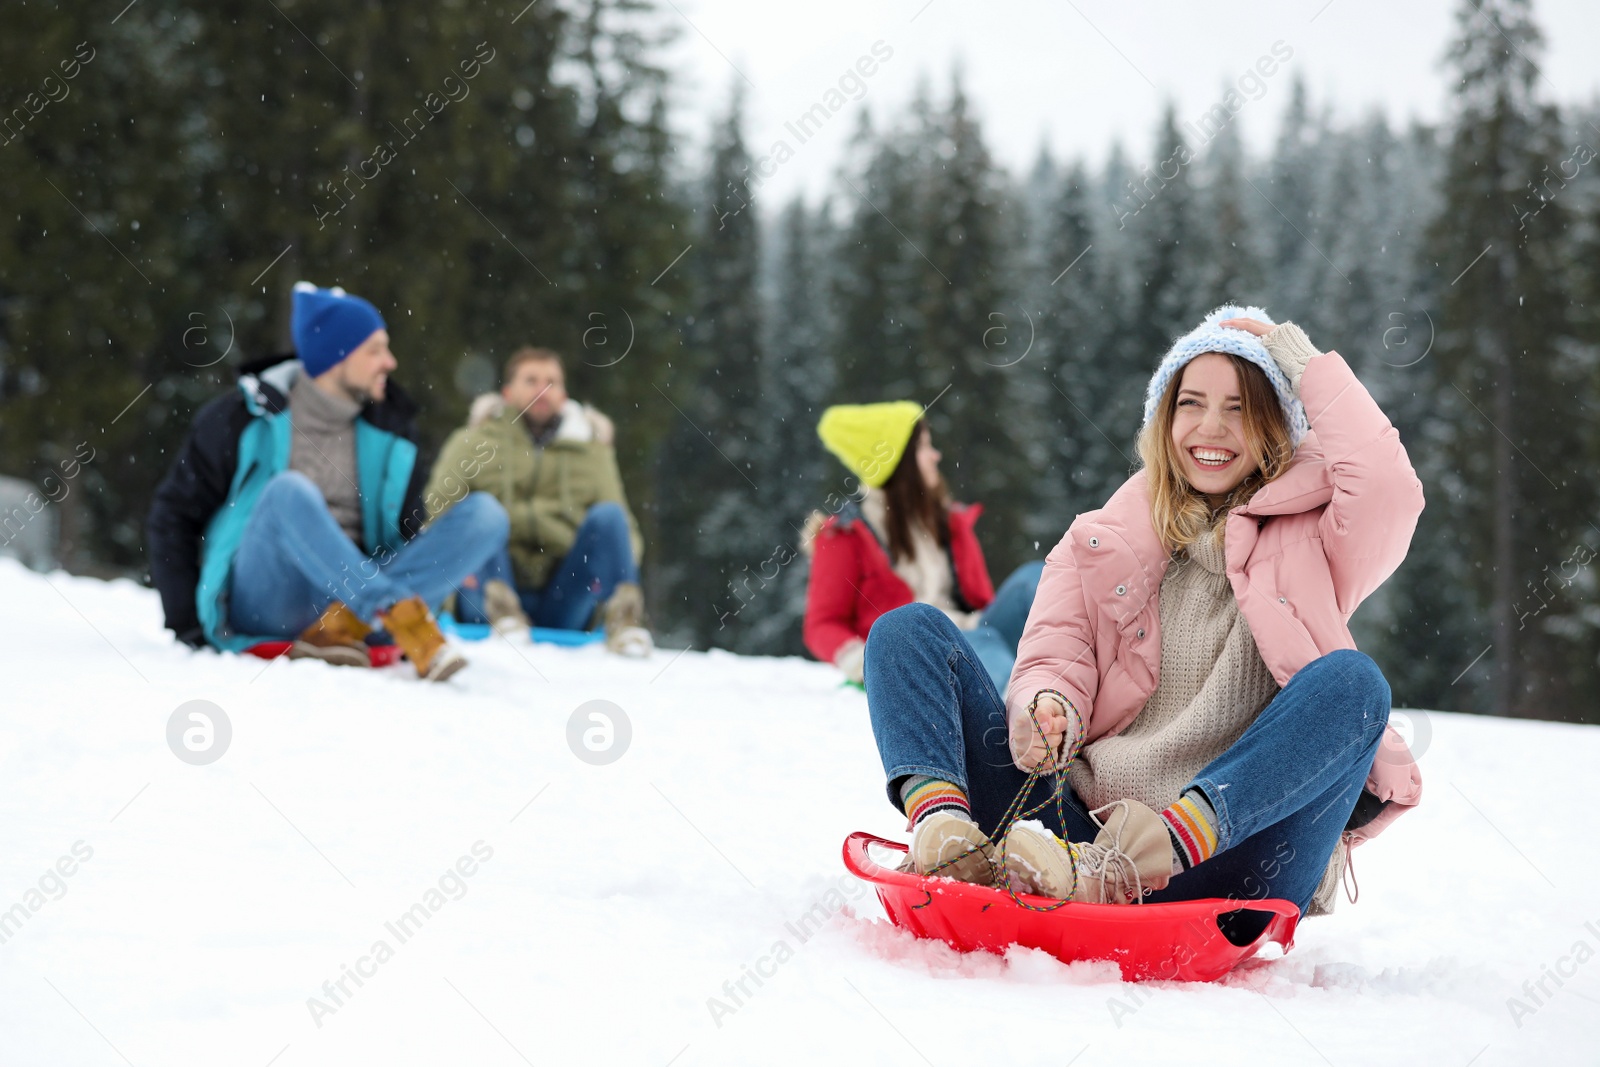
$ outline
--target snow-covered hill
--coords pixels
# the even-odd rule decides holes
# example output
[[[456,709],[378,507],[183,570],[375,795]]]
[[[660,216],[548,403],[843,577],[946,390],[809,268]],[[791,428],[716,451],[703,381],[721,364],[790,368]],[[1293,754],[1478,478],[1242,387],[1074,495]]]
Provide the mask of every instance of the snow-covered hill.
[[[1303,925],[1291,954],[1252,962],[1217,985],[1123,984],[1108,965],[1065,965],[1036,952],[964,957],[888,927],[876,900],[842,871],[839,844],[855,828],[899,836],[902,821],[885,803],[863,697],[820,664],[687,651],[628,663],[594,649],[470,645],[471,668],[441,688],[412,682],[407,668],[370,672],[188,652],[168,640],[154,595],[130,583],[35,575],[0,559],[0,828],[0,1063],[25,1065],[614,1064],[1127,1064],[1131,1063],[1492,1064],[1600,1062],[1600,898],[1592,813],[1600,729],[1439,714],[1419,715],[1425,804],[1355,856],[1361,901]],[[221,759],[193,766],[168,747],[169,721],[180,704],[199,699],[222,708],[233,734]],[[632,724],[622,758],[594,766],[569,745],[569,719],[589,700],[613,701]],[[803,941],[793,924],[820,902],[833,919]]]

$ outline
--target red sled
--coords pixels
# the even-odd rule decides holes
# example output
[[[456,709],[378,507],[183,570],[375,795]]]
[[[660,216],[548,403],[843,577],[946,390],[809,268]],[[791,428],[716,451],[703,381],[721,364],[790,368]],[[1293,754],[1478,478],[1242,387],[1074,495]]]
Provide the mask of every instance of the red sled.
[[[1299,914],[1295,904],[1283,900],[1241,901],[1216,898],[1140,905],[1068,904],[1026,893],[1019,898],[1048,911],[1033,911],[1018,905],[1005,890],[896,870],[877,864],[867,851],[870,845],[904,853],[909,846],[857,831],[844,841],[843,860],[849,872],[873,885],[892,923],[918,937],[940,940],[958,950],[1003,953],[1010,944],[1039,949],[1065,962],[1087,960],[1116,962],[1124,980],[1215,981],[1271,941],[1290,951]],[[1218,918],[1243,908],[1272,915],[1265,928],[1246,945],[1233,944],[1220,927]]]
[[[402,653],[398,645],[368,645],[367,649],[370,665],[375,668],[389,666],[401,661]],[[249,654],[264,659],[271,660],[287,654],[292,646],[292,642],[287,640],[260,642],[244,650]]]

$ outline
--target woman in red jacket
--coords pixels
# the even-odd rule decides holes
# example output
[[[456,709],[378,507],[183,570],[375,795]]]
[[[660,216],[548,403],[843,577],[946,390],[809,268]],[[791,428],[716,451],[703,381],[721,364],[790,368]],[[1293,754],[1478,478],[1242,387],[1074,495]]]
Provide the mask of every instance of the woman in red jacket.
[[[1294,323],[1274,324],[1260,308],[1226,306],[1172,346],[1149,381],[1139,448],[1143,466],[1102,508],[1080,515],[1049,555],[1004,701],[993,692],[961,633],[918,604],[881,618],[868,641],[865,689],[891,798],[915,825],[910,856],[918,872],[1010,886],[1066,900],[1119,904],[1214,897],[1288,899],[1303,911],[1329,908],[1351,846],[1373,836],[1420,799],[1420,779],[1405,743],[1387,728],[1391,692],[1375,662],[1353,648],[1349,615],[1403,560],[1423,504],[1422,489],[1396,431],[1338,353],[1318,351]],[[1253,936],[1267,913],[1242,908],[1230,935]],[[1010,821],[1007,807],[1022,793],[1040,821]]]
[[[817,658],[837,665],[852,682],[862,682],[865,641],[875,621],[887,611],[914,602],[933,605],[967,636],[997,689],[1004,692],[1044,562],[1023,564],[995,591],[973,528],[983,507],[951,503],[939,469],[941,454],[933,445],[920,406],[908,400],[881,404],[835,406],[825,411],[817,429],[824,443],[866,487],[860,498],[851,500],[808,538],[813,554],[804,624],[804,643]]]

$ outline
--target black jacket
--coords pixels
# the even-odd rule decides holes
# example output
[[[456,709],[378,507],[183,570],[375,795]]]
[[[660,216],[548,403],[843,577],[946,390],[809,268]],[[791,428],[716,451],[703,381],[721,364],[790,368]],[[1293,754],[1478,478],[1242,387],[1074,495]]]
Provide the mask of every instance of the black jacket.
[[[201,566],[201,540],[212,517],[227,498],[236,471],[239,437],[252,418],[239,386],[201,406],[171,468],[156,489],[146,527],[151,579],[161,598],[167,627],[183,642],[197,648],[206,644],[195,601]],[[359,416],[378,428],[417,443],[416,404],[393,380],[388,381],[383,402],[366,404]],[[402,536],[410,540],[427,520],[421,499],[429,468],[420,453],[408,484],[401,522]],[[289,399],[269,382],[258,381],[255,387],[269,413],[285,410]],[[263,358],[240,367],[240,377],[252,376],[297,357],[291,354]]]

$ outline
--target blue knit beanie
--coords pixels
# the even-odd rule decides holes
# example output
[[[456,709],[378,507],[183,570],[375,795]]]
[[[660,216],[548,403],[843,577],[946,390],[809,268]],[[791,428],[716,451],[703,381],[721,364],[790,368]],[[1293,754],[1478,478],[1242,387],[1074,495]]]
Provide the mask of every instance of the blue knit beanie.
[[[1271,357],[1261,339],[1244,330],[1221,327],[1221,321],[1236,318],[1252,318],[1271,326],[1277,324],[1261,307],[1224,305],[1209,313],[1200,326],[1176,340],[1164,356],[1148,384],[1144,409],[1144,424],[1150,423],[1171,380],[1193,359],[1210,351],[1236,355],[1259,367],[1272,385],[1285,416],[1293,446],[1297,448],[1309,430],[1305,408],[1288,378]]]
[[[297,354],[307,373],[313,377],[319,376],[339,363],[377,331],[385,328],[385,323],[374,305],[337,287],[324,289],[302,280],[294,285],[291,330]]]

